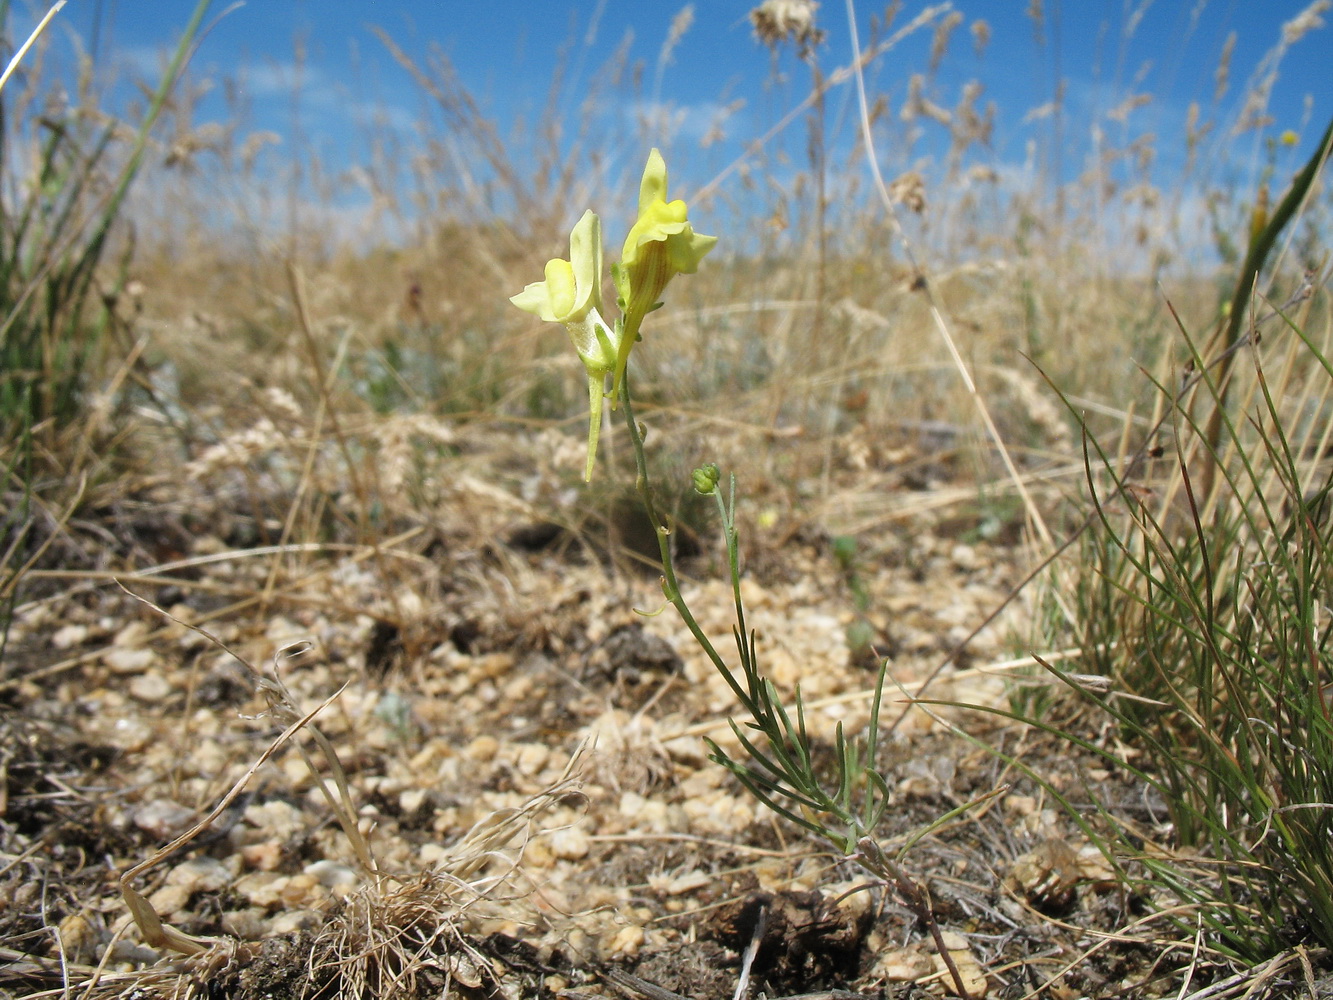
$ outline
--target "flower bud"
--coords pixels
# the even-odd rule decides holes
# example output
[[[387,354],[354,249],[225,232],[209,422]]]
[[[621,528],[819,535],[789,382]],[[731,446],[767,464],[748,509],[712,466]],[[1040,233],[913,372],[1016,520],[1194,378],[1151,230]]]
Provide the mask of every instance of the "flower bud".
[[[702,495],[707,496],[714,493],[720,478],[720,470],[716,464],[711,463],[692,470],[692,477],[694,489]]]

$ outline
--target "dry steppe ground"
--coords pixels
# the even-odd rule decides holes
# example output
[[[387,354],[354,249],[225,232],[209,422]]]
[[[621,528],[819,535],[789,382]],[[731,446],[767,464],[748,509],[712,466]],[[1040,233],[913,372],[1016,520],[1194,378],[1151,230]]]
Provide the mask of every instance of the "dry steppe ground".
[[[25,995],[272,997],[351,995],[363,981],[379,996],[625,996],[730,996],[746,964],[753,988],[773,997],[841,989],[873,996],[935,996],[949,988],[928,932],[891,891],[753,801],[706,753],[704,734],[729,747],[730,694],[661,597],[654,573],[635,559],[633,506],[568,485],[581,463],[581,441],[562,432],[387,417],[377,434],[414,443],[409,478],[422,501],[379,527],[377,539],[279,544],[285,516],[301,507],[303,441],[292,413],[256,467],[217,452],[117,487],[112,501],[61,539],[67,570],[39,572],[11,632],[3,697],[4,775],[0,990]],[[1140,901],[1117,889],[1099,855],[1039,788],[967,736],[1023,759],[1078,802],[1099,800],[1151,833],[1165,815],[1133,782],[1053,739],[958,710],[934,717],[906,700],[944,662],[930,696],[998,705],[1037,599],[1025,595],[951,656],[1008,596],[1031,561],[1014,509],[987,502],[960,470],[973,443],[901,431],[895,440],[855,425],[827,441],[777,440],[772,467],[826,465],[825,501],[769,480],[743,484],[744,595],[766,672],[788,694],[799,681],[819,752],[830,753],[835,721],[857,733],[867,721],[874,655],[848,648],[849,627],[859,622],[891,664],[885,719],[896,723],[881,762],[894,796],[878,836],[890,848],[968,800],[994,796],[914,844],[904,863],[929,889],[939,927],[976,996],[1017,997],[1050,980],[1048,996],[1163,996],[1186,959]],[[333,747],[380,877],[366,877],[311,770],[331,785],[330,765],[307,733],[263,760],[285,724],[259,678],[278,679]],[[716,528],[697,509],[679,535],[688,597],[707,633],[725,640],[733,615]],[[196,826],[252,768],[245,786],[197,835],[134,879],[156,913],[209,949],[189,958],[146,946],[130,920],[116,876]],[[866,495],[880,496],[873,528],[862,531],[853,569],[870,600],[858,611],[829,529]],[[327,496],[329,535],[348,530],[355,499]]]

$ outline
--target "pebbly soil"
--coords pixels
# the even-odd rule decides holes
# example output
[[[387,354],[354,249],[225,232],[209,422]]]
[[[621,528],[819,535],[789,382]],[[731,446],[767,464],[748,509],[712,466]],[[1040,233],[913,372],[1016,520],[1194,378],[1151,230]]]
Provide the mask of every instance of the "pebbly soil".
[[[726,998],[747,975],[749,996],[924,997],[958,993],[932,932],[901,894],[754,801],[707,753],[704,735],[735,753],[729,692],[660,595],[655,575],[632,557],[641,525],[619,495],[592,499],[558,469],[580,467],[578,444],[537,435],[507,446],[503,475],[479,435],[436,454],[449,473],[415,470],[413,503],[385,513],[372,532],[349,496],[332,497],[298,545],[282,535],[290,510],[317,508],[274,464],[259,478],[219,461],[129,483],[67,528],[26,583],[0,677],[0,994],[225,998],[371,996]],[[906,446],[877,455],[844,441],[823,501],[763,480],[743,487],[744,600],[767,675],[789,695],[799,682],[818,754],[831,761],[835,724],[860,733],[868,719],[876,653],[890,658],[882,769],[894,796],[876,837],[889,852],[967,801],[983,801],[914,842],[901,864],[928,893],[937,931],[971,996],[1159,996],[1180,990],[1179,970],[1193,962],[1196,985],[1233,971],[1190,952],[1141,900],[1116,886],[1106,862],[1044,790],[1003,758],[1017,758],[1090,816],[1095,801],[1159,834],[1164,810],[1130,779],[1067,744],[975,711],[927,712],[906,700],[940,666],[928,696],[989,706],[1009,704],[1003,662],[1021,656],[1035,597],[1026,594],[958,651],[959,644],[1004,602],[1030,563],[1014,523],[995,524],[966,485],[944,503],[954,472]],[[695,511],[678,532],[686,596],[705,630],[727,651],[733,610],[709,519]],[[203,944],[195,955],[148,943],[130,918],[117,880],[129,867],[152,861],[131,883],[164,922]],[[364,870],[326,795],[336,774],[312,730],[328,738],[378,875]],[[269,757],[287,722],[281,700],[298,715],[328,704]],[[1053,697],[1051,707],[1093,739],[1115,739]],[[852,556],[835,554],[834,537],[861,519]],[[1300,971],[1274,973],[1255,996],[1279,995]]]

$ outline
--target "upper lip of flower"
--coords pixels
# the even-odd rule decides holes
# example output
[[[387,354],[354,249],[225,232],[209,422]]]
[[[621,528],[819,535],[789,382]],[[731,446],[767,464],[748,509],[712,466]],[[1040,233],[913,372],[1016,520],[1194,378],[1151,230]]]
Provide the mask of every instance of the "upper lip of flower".
[[[667,201],[667,171],[660,153],[655,147],[650,153],[641,182],[638,216],[626,239],[622,253],[622,266],[627,269],[633,267],[644,253],[651,250],[650,244],[660,242],[664,244],[674,273],[694,273],[702,259],[717,242],[717,238],[694,233],[688,218],[688,205],[682,200]]]
[[[570,260],[555,258],[547,262],[544,281],[531,283],[519,294],[511,297],[511,301],[520,308],[537,314],[545,321],[567,323],[583,321],[593,310],[600,314],[602,302],[601,292],[602,248],[600,221],[596,214],[588,209],[574,227],[570,237]]]
[[[655,147],[650,153],[641,181],[638,216],[626,239],[616,280],[625,318],[625,329],[619,345],[612,396],[614,406],[629,354],[638,336],[638,326],[657,303],[667,283],[678,273],[694,273],[703,258],[717,242],[717,238],[695,233],[688,219],[688,205],[682,200],[667,201],[667,171],[660,153]]]

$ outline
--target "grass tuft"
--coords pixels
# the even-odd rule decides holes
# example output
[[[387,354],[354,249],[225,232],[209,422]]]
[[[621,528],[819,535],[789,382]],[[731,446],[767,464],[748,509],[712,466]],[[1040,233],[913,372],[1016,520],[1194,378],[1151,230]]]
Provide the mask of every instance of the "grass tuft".
[[[1143,770],[1164,806],[1157,829],[1119,826],[1115,836],[1142,866],[1144,887],[1190,904],[1189,925],[1197,915],[1219,946],[1238,956],[1258,960],[1308,938],[1333,945],[1333,687],[1333,522],[1327,517],[1331,473],[1317,429],[1326,425],[1333,380],[1327,353],[1290,316],[1270,310],[1271,333],[1262,341],[1252,320],[1244,365],[1231,368],[1233,407],[1226,407],[1216,362],[1208,363],[1192,347],[1183,392],[1159,383],[1167,444],[1157,458],[1123,468],[1089,435],[1086,469],[1095,518],[1080,544],[1073,596],[1081,669],[1100,681],[1059,668],[1048,668],[1118,725],[1119,739],[1104,755]],[[1129,847],[1146,841],[1165,841],[1163,854]],[[1212,414],[1219,414],[1220,443],[1211,445]],[[1213,469],[1219,478],[1211,495],[1200,487]],[[1325,416],[1309,421],[1311,408]]]

